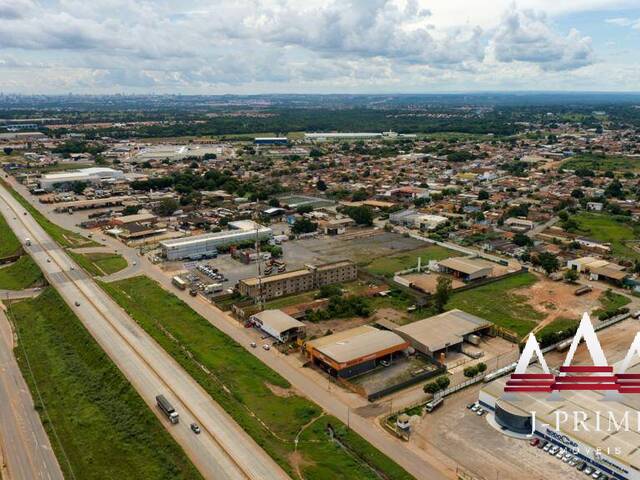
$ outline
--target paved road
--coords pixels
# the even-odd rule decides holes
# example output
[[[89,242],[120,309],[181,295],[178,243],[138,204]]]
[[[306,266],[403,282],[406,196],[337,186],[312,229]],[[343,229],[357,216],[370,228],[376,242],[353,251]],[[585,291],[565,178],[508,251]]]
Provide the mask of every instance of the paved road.
[[[339,396],[327,388],[327,383],[318,383],[316,379],[304,374],[301,368],[296,368],[275,350],[252,349],[248,346],[253,339],[239,323],[200,297],[192,297],[183,291],[179,291],[172,286],[170,278],[145,259],[142,263],[142,268],[145,274],[156,281],[167,290],[177,295],[213,325],[228,335],[267,365],[285,378],[300,392],[314,401],[327,412],[337,417],[381,451],[403,467],[418,479],[437,480],[455,478],[455,471],[430,459],[416,447],[395,438],[379,427],[374,419],[368,419],[355,413]]]
[[[0,474],[3,479],[11,480],[36,479],[63,480],[63,475],[39,416],[36,410],[27,385],[23,377],[13,354],[13,332],[3,310],[0,307],[0,406],[0,446],[4,467]]]
[[[137,259],[137,268],[116,273],[104,280],[114,280],[137,274],[144,274],[157,281],[167,290],[177,295],[216,327],[231,337],[266,364],[286,378],[298,391],[314,401],[322,408],[330,414],[349,424],[351,428],[408,471],[418,479],[437,480],[455,478],[455,471],[431,459],[426,452],[393,437],[378,426],[375,420],[365,418],[355,413],[340,397],[312,378],[293,366],[273,350],[267,352],[260,349],[252,349],[248,346],[251,340],[243,328],[239,328],[238,323],[223,312],[207,303],[184,292],[177,291],[171,284],[170,278],[161,271],[158,266],[151,264],[146,257],[139,257],[137,249],[127,247],[115,239],[107,236],[93,238],[115,249],[126,257],[131,265],[133,259]],[[85,234],[82,230],[74,226],[71,216],[50,213],[27,192],[24,196],[37,208],[49,218],[75,231]],[[23,186],[17,184],[16,189],[22,193]]]
[[[56,288],[66,302],[76,313],[87,329],[128,379],[204,476],[211,479],[234,479],[281,480],[289,477],[164,350],[160,347],[103,291],[71,259],[40,227],[15,200],[4,187],[0,186],[0,211],[19,238],[32,238],[33,245],[26,249],[42,270],[50,284]],[[179,425],[170,425],[155,406],[155,396],[162,392],[174,405],[182,417]],[[202,426],[202,435],[195,435],[188,427],[192,421]]]

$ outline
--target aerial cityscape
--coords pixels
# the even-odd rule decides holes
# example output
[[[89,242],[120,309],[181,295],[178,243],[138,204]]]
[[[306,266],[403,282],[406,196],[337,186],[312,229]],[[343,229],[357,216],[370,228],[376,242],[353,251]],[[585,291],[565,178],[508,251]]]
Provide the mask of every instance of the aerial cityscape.
[[[0,479],[429,480],[551,479],[640,480],[640,64],[640,3],[628,0],[480,2],[408,0],[350,1],[65,1],[0,1]]]

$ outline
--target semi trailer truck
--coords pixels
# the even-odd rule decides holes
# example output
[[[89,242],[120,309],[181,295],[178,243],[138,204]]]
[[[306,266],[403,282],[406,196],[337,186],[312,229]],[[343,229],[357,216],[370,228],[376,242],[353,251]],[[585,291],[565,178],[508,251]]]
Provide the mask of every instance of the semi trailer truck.
[[[177,424],[179,421],[179,416],[169,401],[162,395],[157,395],[156,398],[157,404],[160,409],[167,417],[173,424]]]

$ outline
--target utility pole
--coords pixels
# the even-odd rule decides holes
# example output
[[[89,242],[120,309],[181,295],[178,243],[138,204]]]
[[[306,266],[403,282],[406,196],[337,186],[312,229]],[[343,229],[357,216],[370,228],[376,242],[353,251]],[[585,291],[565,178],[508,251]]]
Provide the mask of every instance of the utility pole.
[[[263,308],[263,299],[262,276],[262,259],[260,251],[259,228],[259,224],[254,220],[256,231],[255,246],[257,258],[257,268],[258,290],[257,305],[260,312]],[[258,213],[254,214],[254,218],[257,218],[257,214]]]

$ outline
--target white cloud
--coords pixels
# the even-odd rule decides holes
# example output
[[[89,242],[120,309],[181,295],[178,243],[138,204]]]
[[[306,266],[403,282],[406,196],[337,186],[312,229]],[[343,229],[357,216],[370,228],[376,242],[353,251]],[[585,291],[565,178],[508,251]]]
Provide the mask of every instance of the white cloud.
[[[633,19],[626,17],[617,17],[613,18],[609,18],[605,20],[606,23],[618,26],[625,27],[630,27],[637,30],[640,30],[640,18]]]
[[[457,0],[232,0],[213,2],[204,0],[63,0],[37,3],[30,0],[0,0],[0,58],[13,59],[0,65],[0,89],[15,89],[16,79],[22,69],[24,90],[47,91],[53,87],[88,91],[188,91],[209,92],[242,91],[252,88],[263,91],[338,91],[343,88],[407,90],[461,88],[474,89],[525,82],[524,74],[560,82],[558,74],[586,68],[596,61],[591,39],[577,30],[559,31],[550,15],[629,4],[626,0],[520,0],[516,6],[511,0],[476,2]],[[537,89],[540,78],[528,82]]]

